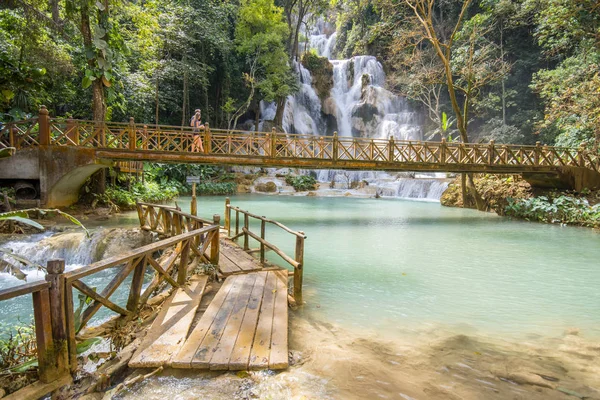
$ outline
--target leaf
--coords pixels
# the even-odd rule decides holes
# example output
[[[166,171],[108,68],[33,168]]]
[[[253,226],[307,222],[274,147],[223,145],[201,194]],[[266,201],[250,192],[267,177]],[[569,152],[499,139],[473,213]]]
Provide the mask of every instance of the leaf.
[[[76,350],[78,355],[88,350],[94,345],[100,343],[103,339],[98,337],[94,337],[85,340],[77,345]]]
[[[19,365],[9,370],[16,373],[22,373],[27,371],[33,368],[38,366],[38,359],[34,359]]]
[[[102,79],[102,83],[103,81],[104,86],[109,87],[111,87],[111,83],[110,82],[106,77],[107,76],[103,76]]]
[[[98,0],[95,4],[97,8],[101,11],[105,11],[105,7],[104,4],[103,4],[99,1]]]
[[[45,228],[40,224],[30,219],[18,216],[13,216],[15,217],[12,217],[2,218],[6,220],[11,220],[24,224],[31,226],[40,230],[44,230]]]
[[[17,217],[28,218],[28,214],[25,210],[21,210],[19,211],[14,211],[2,213],[0,215],[0,220],[8,219],[12,217]]]
[[[83,89],[86,89],[90,87],[92,83],[92,79],[89,78],[91,77],[85,76],[82,81],[82,85]]]
[[[448,125],[447,114],[444,112],[442,112],[442,128],[444,132],[448,129]]]

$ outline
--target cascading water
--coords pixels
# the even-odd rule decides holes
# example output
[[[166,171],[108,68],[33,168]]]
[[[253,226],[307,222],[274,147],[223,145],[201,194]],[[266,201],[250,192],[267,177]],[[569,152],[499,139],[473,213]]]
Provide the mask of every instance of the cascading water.
[[[301,85],[300,91],[296,95],[288,97],[284,114],[283,127],[286,132],[313,135],[331,135],[335,129],[340,136],[404,140],[422,140],[422,134],[418,116],[409,108],[405,99],[395,95],[385,88],[386,75],[381,64],[374,56],[357,56],[344,60],[335,60],[333,52],[337,37],[332,25],[319,18],[315,25],[313,33],[304,32],[310,46],[319,56],[328,58],[332,65],[333,77],[333,85],[327,98],[322,102],[312,84],[313,78],[310,73],[300,62],[294,65],[300,77]],[[333,183],[333,187],[343,188],[351,183],[363,182],[371,187],[381,196],[438,200],[447,186],[447,182],[431,176],[426,176],[420,179],[405,178],[401,174],[391,175],[384,172],[318,170],[316,176],[319,182]],[[328,117],[334,120],[334,125],[325,122]]]

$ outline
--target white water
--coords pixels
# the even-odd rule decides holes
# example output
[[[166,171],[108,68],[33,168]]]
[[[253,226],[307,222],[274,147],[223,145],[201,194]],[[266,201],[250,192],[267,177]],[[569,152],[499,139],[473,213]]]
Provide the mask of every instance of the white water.
[[[335,129],[340,136],[404,140],[423,140],[418,116],[409,107],[405,99],[395,95],[386,88],[386,75],[380,62],[374,56],[358,56],[343,60],[335,60],[333,54],[337,36],[334,27],[322,19],[318,19],[312,32],[302,32],[308,39],[308,44],[318,55],[329,59],[333,69],[333,86],[328,97],[322,101],[313,86],[313,76],[301,63],[293,63],[301,82],[300,89],[294,96],[288,96],[283,116],[283,128],[285,132],[309,135],[332,135]],[[384,172],[360,171],[336,171],[322,170],[317,172],[317,181],[322,182],[334,182],[336,188],[344,189],[351,182],[365,182],[381,196],[433,200],[439,200],[448,183],[430,175],[420,179],[412,179],[399,175],[390,175]],[[264,120],[274,119],[276,104],[261,102],[261,114]],[[304,51],[303,44],[300,51]]]

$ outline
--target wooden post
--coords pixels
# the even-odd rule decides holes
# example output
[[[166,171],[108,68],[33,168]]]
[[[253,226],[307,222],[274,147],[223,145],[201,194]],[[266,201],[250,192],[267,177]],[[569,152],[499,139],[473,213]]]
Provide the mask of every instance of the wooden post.
[[[585,148],[582,143],[578,149],[578,166],[581,167],[585,167],[585,160],[584,156]]]
[[[390,162],[394,162],[395,158],[395,143],[394,136],[392,136],[389,138],[388,149],[388,161]]]
[[[339,147],[338,138],[338,134],[336,130],[333,135],[333,152],[332,157],[334,162],[336,162],[337,161],[339,156],[338,153],[338,145]]]
[[[71,140],[70,141],[74,143],[74,145],[78,146],[80,142],[79,141],[79,130],[78,130],[75,122],[72,118],[68,118],[66,122],[67,137]]]
[[[441,140],[440,151],[440,164],[444,165],[445,163],[446,165],[447,149],[447,145],[446,138],[442,138]]]
[[[239,217],[239,210],[236,210],[236,225],[235,232],[236,238],[239,233],[240,218]]]
[[[262,215],[261,224],[261,239],[265,240],[266,223],[265,221],[266,217]],[[265,260],[265,245],[261,241],[260,246],[260,260],[261,264],[264,264]]]
[[[220,225],[220,216],[216,213],[213,217],[213,224],[217,226],[215,234],[214,234],[210,245],[211,249],[210,260],[213,265],[218,265],[219,261],[220,245],[219,229]]]
[[[9,142],[11,147],[19,148],[18,147],[16,143],[14,124],[10,123],[8,128],[9,132]]]
[[[68,346],[69,360],[68,364],[71,373],[75,373],[77,370],[77,360],[76,335],[76,331],[74,315],[73,292],[72,284],[67,282],[64,278],[65,286],[64,292],[65,304],[65,314]]]
[[[225,200],[225,228],[227,231],[227,236],[230,237],[231,227],[230,228],[231,220],[230,222],[231,216],[230,199],[228,196]]]
[[[537,167],[540,163],[541,146],[541,142],[540,141],[536,141],[536,145],[534,152],[534,162]]]
[[[178,270],[177,284],[184,285],[186,280],[187,274],[187,267],[189,258],[190,250],[191,245],[190,240],[186,240],[183,244],[180,258],[180,262]]]
[[[61,259],[49,260],[47,264],[47,273],[44,279],[50,283],[49,293],[50,309],[50,317],[52,328],[52,332],[55,361],[55,366],[59,376],[64,374],[69,370],[68,357],[68,348],[66,324],[65,311],[65,284],[63,275],[65,268],[65,261]]]
[[[136,311],[141,293],[141,287],[142,289],[144,275],[146,268],[146,257],[142,256],[138,261],[134,269],[129,295],[126,308],[127,310],[132,312]]]
[[[191,209],[191,213],[192,215],[197,216],[197,206],[196,187],[196,182],[192,183],[192,192]]]
[[[130,117],[129,124],[129,150],[136,150],[136,133],[134,119],[133,117]]]
[[[144,150],[148,150],[148,144],[149,140],[148,139],[148,129],[147,125],[144,125],[143,128],[143,148]]]
[[[490,140],[489,146],[488,149],[488,164],[491,165],[494,163],[495,155],[495,142],[494,140]]]
[[[272,130],[270,147],[271,151],[271,156],[273,159],[276,155],[276,145],[277,133],[275,128],[273,126]]]
[[[42,105],[39,111],[38,121],[39,129],[39,144],[42,146],[46,145],[50,145],[50,134],[49,117],[49,113],[46,106]]]
[[[39,371],[39,377],[41,382],[46,383],[50,382],[56,378],[56,372],[53,347],[51,315],[49,296],[49,289],[44,289],[33,293],[32,292],[35,326],[37,351]]]
[[[207,122],[204,124],[205,128],[205,132],[206,142],[204,147],[205,151],[205,153],[209,154],[212,152],[211,139],[211,134],[210,127],[208,122]]]
[[[244,245],[243,249],[246,251],[249,250],[249,246],[248,239],[249,237],[247,232],[249,228],[249,218],[248,214],[244,213],[244,230],[245,228],[244,235]]]
[[[297,268],[294,268],[294,297],[298,305],[303,305],[302,294],[303,268],[304,246],[304,236],[297,236],[296,238],[295,259],[299,264]],[[302,235],[304,235],[304,232],[300,231],[298,232]]]

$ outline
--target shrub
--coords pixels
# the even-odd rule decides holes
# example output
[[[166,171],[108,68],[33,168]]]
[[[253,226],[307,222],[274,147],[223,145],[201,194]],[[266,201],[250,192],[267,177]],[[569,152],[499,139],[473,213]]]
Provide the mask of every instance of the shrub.
[[[515,200],[508,198],[508,204],[505,209],[506,215],[512,216],[529,220],[533,220],[542,222],[571,224],[595,227],[600,226],[600,204],[591,206],[587,199],[564,195],[553,198],[542,196],[526,199]]]
[[[201,195],[231,195],[237,193],[237,184],[233,182],[205,182],[197,185],[197,193]]]
[[[303,191],[314,190],[316,187],[316,183],[317,183],[315,178],[309,175],[301,175],[297,176],[287,175],[285,179],[286,184],[290,186],[294,187],[295,191]]]

